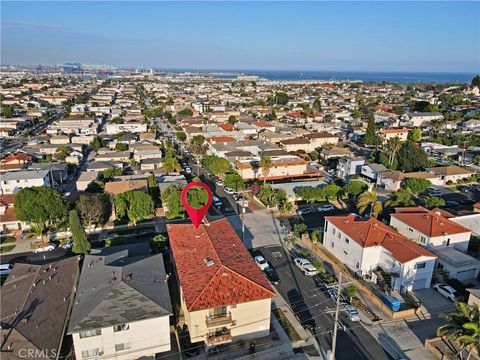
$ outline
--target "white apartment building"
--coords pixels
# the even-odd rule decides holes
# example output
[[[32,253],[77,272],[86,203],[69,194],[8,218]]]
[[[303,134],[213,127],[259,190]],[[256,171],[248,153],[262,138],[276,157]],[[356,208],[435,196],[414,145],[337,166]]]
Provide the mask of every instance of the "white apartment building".
[[[147,130],[147,125],[143,123],[135,121],[133,122],[129,122],[121,124],[116,124],[110,123],[106,124],[106,131],[108,135],[112,135],[116,134],[120,132],[127,131],[133,133],[139,133],[146,132]]]
[[[38,171],[24,171],[8,172],[2,175],[0,181],[0,190],[1,194],[13,194],[19,191],[24,188],[37,186],[41,186],[52,187],[51,181],[50,172],[46,170],[42,170]]]
[[[260,159],[258,158],[243,160],[238,160],[234,162],[234,167],[244,180],[264,179],[265,175],[267,180],[284,179],[307,176],[307,166],[308,162],[296,156],[290,155],[286,155],[282,156],[271,156],[272,165],[267,174],[264,174],[259,165]]]
[[[362,166],[365,164],[365,160],[361,158],[349,157],[345,157],[339,159],[337,166],[336,171],[337,176],[342,179],[347,179],[349,176],[361,173]]]
[[[171,305],[162,254],[150,256],[148,244],[135,244],[94,250],[85,256],[81,275],[77,290],[67,334],[72,335],[76,359],[116,359],[120,360],[137,359],[143,357],[155,357],[156,354],[171,350],[169,317],[173,314]]]
[[[345,216],[330,216],[325,218],[323,245],[342,262],[354,271],[364,276],[371,275],[380,268],[384,274],[389,274],[390,283],[386,284],[399,291],[408,290],[415,290],[430,287],[436,255],[409,240],[373,217],[366,220],[360,218],[353,214]]]

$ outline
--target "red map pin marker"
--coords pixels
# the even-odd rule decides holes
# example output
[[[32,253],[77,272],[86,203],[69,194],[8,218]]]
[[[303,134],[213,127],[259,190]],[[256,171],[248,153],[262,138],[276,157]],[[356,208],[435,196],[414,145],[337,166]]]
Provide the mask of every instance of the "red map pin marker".
[[[186,185],[183,189],[181,193],[181,200],[196,230],[207,212],[212,202],[212,193],[209,187],[205,183],[196,181],[198,182],[192,182]],[[189,189],[196,186],[201,187],[207,191],[208,197],[207,203],[201,208],[194,208],[189,205],[187,201],[187,193]]]

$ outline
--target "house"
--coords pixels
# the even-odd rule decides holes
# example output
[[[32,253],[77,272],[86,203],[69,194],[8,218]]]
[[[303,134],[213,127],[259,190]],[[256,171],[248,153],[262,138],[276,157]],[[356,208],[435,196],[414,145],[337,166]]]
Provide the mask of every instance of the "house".
[[[128,151],[119,151],[117,152],[108,152],[101,154],[100,153],[95,157],[95,161],[99,162],[100,161],[104,162],[107,161],[113,161],[128,162],[130,159],[130,152]]]
[[[282,140],[279,142],[281,147],[285,149],[288,153],[289,152],[293,153],[301,151],[299,152],[309,153],[315,150],[315,148],[314,144],[310,142],[311,141],[305,138],[289,138],[291,139]]]
[[[345,180],[351,175],[360,174],[362,167],[365,163],[365,159],[361,158],[351,157],[345,157],[339,159],[336,169],[336,173],[338,177]]]
[[[399,129],[381,129],[380,132],[380,137],[382,141],[383,144],[386,144],[389,140],[393,138],[398,137],[400,141],[404,142],[408,139],[409,129],[403,128]]]
[[[12,194],[17,192],[24,188],[36,186],[41,186],[52,187],[51,177],[49,171],[45,170],[41,170],[37,171],[25,171],[9,172],[2,175],[0,181],[0,194]]]
[[[83,171],[78,178],[76,182],[76,185],[77,191],[85,191],[90,183],[97,180],[99,178],[100,172],[94,171]]]
[[[17,154],[10,154],[0,161],[0,172],[16,171],[25,168],[32,160],[32,156],[23,153],[19,153]]]
[[[471,230],[453,221],[452,222],[453,215],[445,211],[437,209],[429,210],[417,205],[417,207],[397,208],[395,213],[391,214],[390,225],[394,227],[403,235],[425,246],[438,256],[436,268],[448,272],[450,277],[463,281],[476,278],[480,271],[480,262],[472,257],[466,254],[471,235]]]
[[[335,159],[337,159],[344,156],[351,156],[352,152],[347,148],[340,147],[334,146],[330,146],[328,147],[324,147],[320,152],[320,157],[326,160]]]
[[[387,169],[383,164],[371,163],[373,164],[366,164],[361,167],[361,172],[360,170],[361,175],[374,182],[376,182],[377,179],[381,173],[388,171],[388,167]]]
[[[131,122],[120,123],[122,124],[107,123],[105,127],[106,127],[106,131],[108,135],[113,135],[124,131],[134,133],[145,133],[147,130],[147,124],[143,123],[139,121],[129,121]]]
[[[480,288],[476,287],[478,288],[470,288],[466,290],[469,292],[468,302],[468,305],[473,305],[475,304],[479,306],[480,308]]]
[[[121,193],[134,190],[148,192],[148,183],[146,179],[140,179],[136,180],[117,181],[109,182],[105,183],[105,192],[111,195],[115,195]]]
[[[108,359],[112,358],[120,360],[135,359],[146,357],[153,358],[156,354],[171,350],[169,317],[173,314],[162,254],[150,255],[150,250],[147,243],[94,249],[85,256],[67,334],[72,335],[76,359]]]
[[[143,171],[148,171],[162,168],[163,164],[162,163],[162,159],[160,158],[148,158],[140,160],[140,169]]]
[[[54,181],[56,185],[63,185],[68,179],[68,168],[67,164],[61,163],[33,163],[28,166],[28,170],[32,170],[39,171],[43,170],[48,171],[50,175],[50,179]]]
[[[273,180],[304,177],[317,177],[319,173],[308,173],[307,168],[308,162],[296,156],[290,155],[285,155],[283,156],[272,156],[271,158],[272,166],[266,176],[266,180]],[[236,160],[234,163],[234,167],[244,180],[264,179],[265,176],[259,164],[260,160],[259,158],[252,158],[254,159],[240,160]]]
[[[337,144],[339,140],[338,136],[331,134],[327,132],[317,132],[315,133],[310,133],[305,135],[304,137],[309,140],[315,149],[320,148],[323,146],[328,145],[335,145]]]
[[[399,190],[402,184],[405,179],[416,178],[425,179],[430,181],[434,185],[442,185],[443,181],[437,176],[429,172],[415,172],[405,173],[398,171],[386,171],[378,174],[377,179],[377,185],[378,185],[386,189],[386,190],[395,191]]]
[[[388,282],[384,285],[400,291],[421,289],[430,287],[436,256],[429,251],[411,241],[383,223],[372,217],[366,220],[353,214],[345,216],[325,216],[324,235],[323,245],[342,262],[355,272],[357,272],[363,276],[379,277]]]
[[[28,223],[18,220],[14,211],[14,202],[15,194],[5,194],[0,196],[0,230],[2,234],[14,233],[20,231],[30,228],[29,227]]]
[[[410,112],[403,115],[402,115],[401,119],[406,121],[411,127],[420,127],[424,125],[424,124],[435,120],[439,120],[443,119],[443,117],[442,113],[438,112]]]
[[[73,301],[79,270],[79,257],[67,257],[54,262],[41,265],[36,265],[29,263],[16,263],[2,286],[2,300],[0,308],[0,313],[2,324],[0,331],[2,339],[1,351],[3,360],[18,359],[59,359],[68,319]]]
[[[135,161],[140,162],[143,160],[148,159],[159,159],[159,161],[162,157],[162,152],[157,146],[155,150],[136,150],[135,149],[133,159],[134,157]]]
[[[475,171],[468,169],[460,167],[460,166],[454,165],[450,166],[437,167],[429,169],[429,172],[439,177],[443,181],[443,185],[445,185],[456,182],[460,179],[469,178],[475,175]]]
[[[188,328],[191,342],[204,342],[207,347],[239,340],[255,339],[268,335],[270,331],[271,298],[275,297],[275,293],[227,219],[222,219],[206,224],[201,224],[197,230],[190,224],[166,224],[180,289],[181,318]]]

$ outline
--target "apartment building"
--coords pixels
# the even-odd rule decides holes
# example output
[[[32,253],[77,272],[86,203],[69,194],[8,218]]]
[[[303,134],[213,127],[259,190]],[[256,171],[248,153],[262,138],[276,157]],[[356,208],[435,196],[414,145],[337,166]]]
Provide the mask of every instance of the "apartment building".
[[[52,187],[51,179],[49,171],[45,170],[38,171],[24,171],[8,172],[2,175],[0,181],[0,190],[1,194],[13,194],[19,191],[24,188],[36,186],[41,186]]]
[[[130,122],[126,122],[121,124],[117,124],[111,123],[106,124],[106,131],[108,135],[112,135],[125,131],[133,133],[143,133],[147,131],[147,124],[137,121],[132,121]]]
[[[382,143],[386,144],[389,140],[393,138],[398,137],[400,141],[404,142],[408,139],[409,129],[403,128],[399,129],[381,129],[380,132],[380,137],[382,141]]]
[[[266,179],[269,180],[293,178],[313,176],[319,175],[315,173],[307,173],[307,168],[308,162],[296,156],[290,155],[282,155],[280,156],[271,156],[272,166],[266,175]],[[256,179],[263,180],[265,176],[259,164],[261,159],[255,158],[254,159],[238,160],[234,162],[234,167],[244,180],[252,180]]]
[[[167,227],[176,270],[180,285],[181,319],[188,327],[191,343],[204,342],[207,347],[239,340],[255,339],[270,334],[270,321],[271,299],[276,295],[227,219],[222,219],[206,224],[201,224],[197,230],[190,224],[168,224]]]
[[[365,163],[365,159],[361,158],[351,157],[345,157],[339,159],[336,169],[336,173],[339,178],[343,179],[347,179],[349,176],[361,173],[362,167]]]
[[[136,359],[143,357],[151,357],[171,349],[169,317],[173,314],[162,254],[150,255],[149,243],[142,243],[101,249],[93,249],[90,254],[85,255],[83,266],[67,333],[72,335],[76,359],[115,359],[119,360]]]
[[[323,245],[342,262],[354,271],[364,276],[370,276],[374,279],[379,270],[388,281],[388,286],[399,291],[408,290],[415,290],[430,287],[436,257],[433,253],[414,243],[373,217],[367,220],[357,217],[354,213],[346,216],[325,216],[324,235]]]

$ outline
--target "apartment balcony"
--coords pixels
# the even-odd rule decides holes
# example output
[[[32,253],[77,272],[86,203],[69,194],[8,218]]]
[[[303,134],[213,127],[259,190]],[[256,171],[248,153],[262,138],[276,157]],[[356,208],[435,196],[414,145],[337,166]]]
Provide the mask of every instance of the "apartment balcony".
[[[207,346],[213,346],[221,344],[228,343],[232,341],[231,331],[227,329],[223,329],[225,330],[215,332],[213,333],[207,334],[206,339]]]
[[[207,327],[217,327],[232,324],[233,320],[230,312],[226,313],[220,314],[206,316],[206,323]]]

